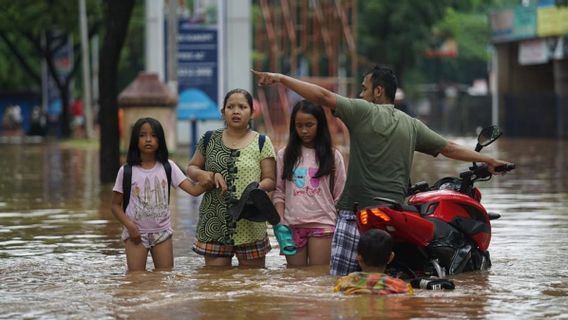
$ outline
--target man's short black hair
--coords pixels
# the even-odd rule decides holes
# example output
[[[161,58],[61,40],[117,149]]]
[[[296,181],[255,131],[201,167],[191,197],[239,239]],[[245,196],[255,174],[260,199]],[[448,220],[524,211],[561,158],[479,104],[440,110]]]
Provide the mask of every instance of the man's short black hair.
[[[395,96],[398,85],[398,80],[392,69],[386,66],[375,66],[369,70],[365,74],[364,76],[371,75],[372,87],[371,89],[374,90],[379,85],[384,88],[386,97],[392,102],[396,101],[395,100]]]
[[[393,240],[389,233],[383,230],[377,229],[370,229],[370,230],[361,235],[357,247],[357,252],[362,258],[365,264],[372,267],[384,267],[387,265],[393,249]]]

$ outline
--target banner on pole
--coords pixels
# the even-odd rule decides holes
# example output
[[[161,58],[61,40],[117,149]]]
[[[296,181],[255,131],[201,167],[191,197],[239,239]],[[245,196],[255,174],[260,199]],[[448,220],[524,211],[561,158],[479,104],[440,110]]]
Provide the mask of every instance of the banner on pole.
[[[177,111],[177,118],[180,120],[209,120],[221,118],[218,106],[218,79],[219,75],[218,58],[219,50],[217,26],[192,24],[188,18],[180,17],[178,24],[178,67],[177,71],[179,99]]]

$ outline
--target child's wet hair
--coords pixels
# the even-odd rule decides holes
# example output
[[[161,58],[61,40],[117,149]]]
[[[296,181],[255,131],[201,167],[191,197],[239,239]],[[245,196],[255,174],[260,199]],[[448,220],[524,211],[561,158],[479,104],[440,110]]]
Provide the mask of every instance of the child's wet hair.
[[[362,258],[365,264],[374,267],[384,267],[388,264],[393,248],[393,240],[389,233],[383,230],[377,229],[371,229],[361,235],[357,247],[357,252]]]
[[[132,166],[141,164],[141,158],[140,151],[138,145],[139,137],[142,126],[147,122],[151,127],[153,132],[158,139],[158,148],[156,152],[156,160],[162,163],[168,162],[168,151],[165,136],[164,130],[161,124],[158,120],[148,117],[138,119],[132,128],[131,133],[129,146],[127,156],[127,163]]]

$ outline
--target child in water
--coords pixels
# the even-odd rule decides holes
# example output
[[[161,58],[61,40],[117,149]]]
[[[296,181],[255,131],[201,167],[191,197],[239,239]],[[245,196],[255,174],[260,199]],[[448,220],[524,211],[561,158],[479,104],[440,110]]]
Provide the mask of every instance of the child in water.
[[[173,266],[172,226],[170,218],[168,178],[163,164],[168,163],[171,167],[171,185],[180,188],[190,194],[196,196],[204,192],[204,188],[198,184],[193,184],[184,174],[173,161],[169,160],[164,131],[160,122],[152,118],[141,118],[135,124],[132,129],[127,158],[127,163],[131,168],[131,191],[127,207],[123,211],[123,191],[124,166],[120,168],[113,188],[112,207],[112,213],[120,222],[124,226],[122,236],[125,246],[128,272],[145,270],[148,251],[152,254],[155,270],[170,270]]]
[[[382,295],[402,293],[412,294],[413,290],[410,284],[401,279],[394,278],[384,274],[385,269],[388,263],[394,258],[393,245],[393,241],[390,235],[385,231],[377,229],[372,229],[361,235],[357,248],[357,260],[363,272],[355,272],[337,279],[334,292],[340,291],[346,294],[373,294]]]
[[[303,99],[295,105],[291,115],[289,133],[289,140],[287,146],[278,152],[277,161],[277,176],[276,189],[273,194],[273,202],[282,219],[282,223],[290,227],[297,250],[295,255],[286,255],[288,266],[329,265],[331,253],[331,243],[336,221],[336,214],[335,203],[343,191],[346,174],[343,158],[340,152],[332,147],[331,137],[323,108]]]

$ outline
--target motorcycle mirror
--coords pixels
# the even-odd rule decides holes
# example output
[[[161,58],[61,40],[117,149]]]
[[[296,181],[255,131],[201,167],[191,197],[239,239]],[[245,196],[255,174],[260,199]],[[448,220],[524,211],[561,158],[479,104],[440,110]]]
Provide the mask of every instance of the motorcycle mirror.
[[[476,145],[475,151],[479,151],[484,147],[492,143],[498,139],[502,134],[500,128],[494,125],[485,128],[479,133],[477,147]]]

